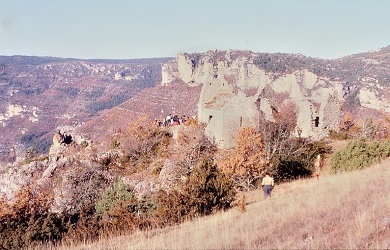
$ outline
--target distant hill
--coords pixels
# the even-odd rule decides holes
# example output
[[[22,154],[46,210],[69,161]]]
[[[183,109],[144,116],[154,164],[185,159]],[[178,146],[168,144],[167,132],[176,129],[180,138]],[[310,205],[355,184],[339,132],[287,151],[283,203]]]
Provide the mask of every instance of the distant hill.
[[[120,60],[86,60],[43,57],[15,56],[0,56],[0,125],[2,126],[0,156],[0,161],[5,159],[12,160],[17,152],[32,146],[40,153],[47,152],[52,140],[53,134],[57,127],[67,125],[76,126],[81,124],[97,115],[102,111],[116,106],[132,98],[144,90],[155,86],[161,82],[161,63],[165,62],[171,58]]]
[[[201,87],[190,87],[183,83],[177,82],[167,86],[157,85],[151,88],[145,89],[135,96],[113,108],[102,111],[98,116],[92,118],[77,128],[77,133],[85,134],[88,138],[92,138],[102,144],[108,145],[107,137],[115,133],[115,131],[125,131],[129,124],[144,116],[148,117],[150,120],[157,119],[161,120],[170,114],[176,114],[180,116],[196,116],[198,109],[197,104],[198,104]]]

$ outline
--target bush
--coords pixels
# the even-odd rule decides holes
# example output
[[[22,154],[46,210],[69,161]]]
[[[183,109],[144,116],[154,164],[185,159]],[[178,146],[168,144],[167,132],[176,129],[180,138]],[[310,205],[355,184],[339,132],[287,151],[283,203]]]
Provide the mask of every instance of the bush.
[[[197,168],[193,170],[185,184],[185,187],[182,193],[188,200],[188,204],[191,209],[191,214],[198,215],[207,215],[214,211],[230,208],[231,203],[235,200],[235,190],[232,183],[217,167],[211,160],[204,159]]]
[[[10,205],[4,200],[0,200],[0,249],[18,249],[25,248],[46,243],[59,241],[68,230],[68,223],[69,217],[64,214],[56,214],[49,211],[49,204],[50,200],[48,194],[43,192],[37,191],[34,192],[30,187],[25,187],[16,197],[16,202]]]
[[[169,131],[155,126],[145,117],[131,123],[124,136],[121,137],[120,143],[125,155],[122,160],[123,165],[129,167],[129,166],[133,168],[130,172],[138,172],[143,170],[156,158],[162,157],[163,158],[168,155],[168,149],[172,136]]]
[[[346,131],[342,131],[338,132],[332,129],[330,130],[329,131],[329,135],[330,139],[337,140],[345,140],[349,139],[350,136],[348,132]]]
[[[390,141],[382,142],[377,142],[367,143],[366,139],[362,138],[349,142],[346,148],[334,154],[331,159],[331,172],[334,173],[345,171],[349,171],[366,168],[373,164],[378,162],[383,159],[390,156]]]
[[[127,185],[123,183],[124,182],[120,180],[118,181],[113,183],[113,185],[107,188],[103,194],[100,200],[96,203],[95,208],[98,215],[102,216],[107,213],[114,207],[119,204],[125,202],[134,198],[133,194],[133,190]]]
[[[106,175],[100,166],[93,164],[85,164],[81,162],[77,161],[71,161],[67,167],[71,167],[74,169],[71,171],[67,171],[62,174],[62,185],[67,185],[73,192],[68,194],[68,198],[72,200],[69,205],[68,212],[73,214],[92,209],[98,200],[101,195],[110,183],[112,182],[109,176]]]
[[[299,138],[291,138],[284,141],[281,145],[279,150],[275,153],[271,159],[271,164],[273,167],[272,171],[277,182],[289,181],[295,179],[299,178],[303,178],[311,176],[314,166],[314,158],[319,154],[331,153],[331,148],[323,141],[310,141],[309,139]]]
[[[236,192],[231,181],[223,174],[211,160],[204,159],[201,164],[192,171],[186,180],[181,190],[174,190],[170,192],[160,191],[157,197],[157,205],[156,216],[160,225],[166,225],[178,223],[190,218],[207,215],[215,211],[230,208],[235,199]]]
[[[205,126],[204,124],[198,124],[195,119],[191,119],[186,121],[185,125],[180,127],[177,134],[177,144],[172,146],[171,149],[175,153],[177,161],[177,166],[186,172],[191,171],[193,167],[198,165],[204,157],[212,159],[217,149],[214,143],[211,142],[206,136],[204,132]]]

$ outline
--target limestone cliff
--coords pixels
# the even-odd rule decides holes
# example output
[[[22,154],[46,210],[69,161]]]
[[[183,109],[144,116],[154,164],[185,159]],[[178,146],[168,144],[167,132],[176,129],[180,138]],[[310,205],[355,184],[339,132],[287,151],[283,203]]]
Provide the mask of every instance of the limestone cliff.
[[[247,51],[209,51],[202,54],[198,53],[190,54],[182,53],[177,55],[176,60],[166,63],[163,67],[163,84],[168,84],[172,81],[180,80],[192,86],[201,84],[202,90],[199,98],[198,111],[198,119],[207,124],[206,131],[209,137],[213,140],[222,148],[231,147],[235,142],[235,137],[239,128],[245,126],[257,127],[259,122],[259,114],[262,113],[268,120],[272,120],[272,110],[277,111],[280,105],[289,101],[294,103],[298,108],[298,112],[296,132],[305,137],[311,137],[318,139],[326,137],[330,129],[338,131],[342,112],[341,107],[345,98],[351,91],[347,78],[335,77],[334,65],[339,61],[332,62],[316,60],[299,55],[260,54]],[[372,91],[362,88],[358,96],[363,106],[377,110],[389,109],[388,105]]]

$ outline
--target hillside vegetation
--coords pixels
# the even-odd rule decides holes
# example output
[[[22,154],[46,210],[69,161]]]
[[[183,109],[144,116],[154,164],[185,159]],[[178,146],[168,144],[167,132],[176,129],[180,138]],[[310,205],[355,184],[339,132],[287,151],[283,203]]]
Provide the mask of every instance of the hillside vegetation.
[[[97,243],[67,246],[58,249],[197,249],[314,249],[361,249],[365,248],[374,249],[388,249],[390,245],[390,208],[389,204],[390,190],[390,159],[367,169],[322,177],[318,181],[314,179],[299,180],[279,185],[275,188],[272,199],[263,200],[261,190],[257,190],[245,193],[247,204],[245,213],[237,207],[228,211],[190,221],[170,228],[141,231],[128,236],[119,236],[101,240]]]
[[[259,207],[255,210],[264,209],[265,220],[276,219],[272,224],[280,226],[286,230],[279,217],[290,213],[297,228],[301,228],[307,221],[302,220],[313,212],[314,218],[333,216],[340,207],[364,201],[366,205],[375,206],[382,204],[381,198],[373,195],[388,197],[389,190],[385,182],[388,169],[383,170],[383,176],[376,176],[379,190],[367,182],[351,182],[350,186],[343,187],[350,178],[347,174],[322,179],[318,182],[310,181],[313,171],[313,160],[318,154],[331,155],[333,173],[365,168],[388,157],[390,153],[387,140],[372,142],[369,138],[352,141],[345,148],[333,153],[327,142],[289,136],[290,127],[281,120],[266,126],[273,131],[271,136],[252,128],[244,127],[239,132],[236,146],[227,150],[220,150],[205,136],[204,126],[195,119],[189,119],[183,125],[163,127],[148,123],[146,117],[129,124],[126,130],[112,135],[110,146],[102,152],[98,152],[90,145],[57,141],[57,153],[43,158],[29,158],[27,164],[20,167],[30,172],[33,179],[18,192],[11,204],[5,195],[0,198],[0,246],[9,249],[58,244],[66,246],[76,246],[83,242],[93,242],[123,234],[131,234],[140,230],[145,233],[161,230],[190,221],[197,221],[204,217],[224,211],[228,214],[246,210],[248,215],[260,199],[261,195],[259,189],[254,199],[248,191],[257,189],[265,172],[271,172],[278,184],[273,199],[259,204],[270,204],[272,209]],[[247,235],[239,235],[229,248],[260,247],[264,244],[275,244],[261,233],[258,239],[248,244]],[[339,219],[331,217],[333,225],[316,228],[327,235],[335,233]],[[348,162],[351,157],[356,158],[355,165],[342,170],[337,164]],[[289,231],[279,234],[287,239],[296,239],[297,235]],[[359,205],[352,205],[351,211],[360,212]],[[244,226],[259,231],[259,225]],[[356,217],[345,217],[351,224]],[[294,214],[308,209],[304,215]],[[355,188],[359,195],[351,195]],[[269,227],[266,232],[278,230]],[[327,247],[339,246],[340,242]],[[54,142],[62,136],[56,135]],[[311,196],[318,197],[310,202]],[[359,178],[366,181],[371,178]],[[387,211],[381,207],[382,213]]]

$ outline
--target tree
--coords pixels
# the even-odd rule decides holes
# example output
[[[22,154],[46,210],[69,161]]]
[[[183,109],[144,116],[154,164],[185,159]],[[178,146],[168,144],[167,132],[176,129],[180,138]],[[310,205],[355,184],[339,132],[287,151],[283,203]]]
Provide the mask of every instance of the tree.
[[[263,141],[261,138],[261,134],[253,128],[246,127],[239,130],[236,145],[232,149],[225,152],[220,160],[219,164],[223,171],[234,180],[239,187],[245,187],[249,190],[250,186],[265,172],[268,166],[267,156]]]
[[[273,115],[274,121],[268,121],[264,116],[260,118],[260,126],[259,126],[262,139],[267,153],[267,158],[271,159],[279,152],[283,151],[284,146],[285,142],[290,136],[296,127],[298,110],[297,106],[293,102],[289,101],[276,108],[273,109]]]
[[[146,166],[156,157],[163,157],[168,155],[168,147],[170,143],[172,136],[170,132],[166,129],[161,128],[156,126],[146,117],[144,117],[132,122],[128,127],[124,134],[120,139],[120,145],[124,152],[127,158],[126,164],[142,170]]]
[[[274,175],[276,181],[285,181],[306,176],[310,176],[313,161],[316,155],[330,151],[322,142],[313,142],[308,139],[298,137],[298,138],[291,136],[291,133],[296,129],[298,110],[297,106],[291,101],[287,101],[273,108],[273,121],[269,121],[263,117],[260,120],[260,133],[263,140],[267,158],[270,162],[270,170]],[[277,101],[272,104],[277,105]],[[276,95],[276,100],[279,98]]]

